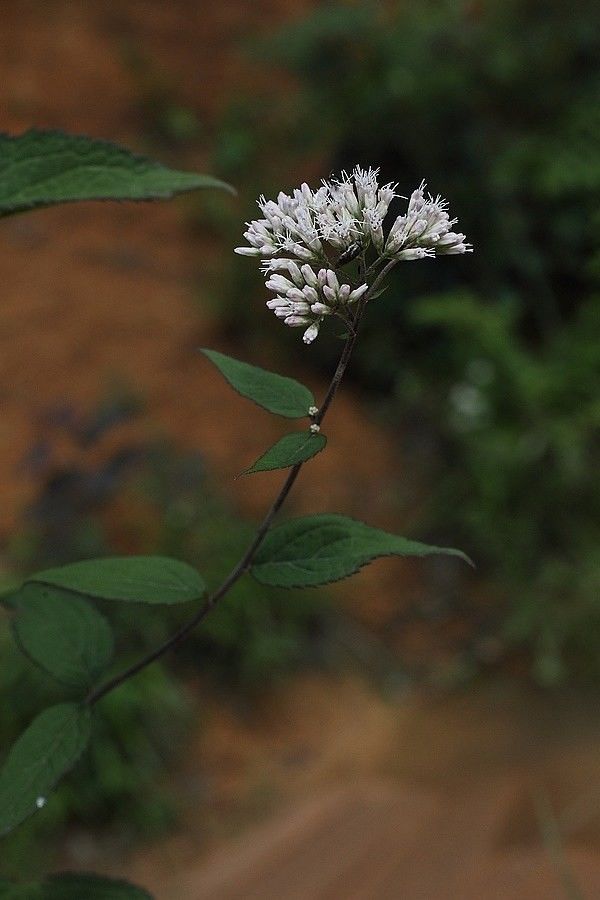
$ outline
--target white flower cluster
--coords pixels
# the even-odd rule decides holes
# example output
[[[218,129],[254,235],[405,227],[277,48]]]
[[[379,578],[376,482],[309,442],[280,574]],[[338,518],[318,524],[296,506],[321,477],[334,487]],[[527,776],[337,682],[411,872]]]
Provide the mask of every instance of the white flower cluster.
[[[317,336],[322,319],[331,313],[346,318],[346,307],[361,298],[369,288],[367,283],[356,285],[339,282],[339,268],[358,256],[375,255],[375,261],[368,270],[373,272],[378,261],[418,259],[443,254],[469,253],[471,246],[465,242],[465,235],[451,230],[456,221],[448,216],[448,203],[439,197],[425,196],[425,182],[411,194],[406,214],[398,216],[386,233],[384,223],[392,200],[397,197],[395,184],[378,185],[378,170],[356,167],[351,174],[325,182],[315,192],[305,183],[291,195],[280,192],[276,201],[259,198],[258,205],[264,217],[248,223],[248,229],[244,234],[249,246],[236,248],[236,254],[263,257],[263,270],[268,276],[267,287],[277,295],[266,303],[288,326],[307,326],[303,339],[308,344]],[[286,271],[288,277],[277,273]]]
[[[367,247],[372,243],[381,251],[383,244],[383,222],[395,193],[395,185],[389,184],[379,188],[377,178],[378,170],[356,168],[350,176],[343,173],[339,180],[324,181],[321,187],[314,191],[305,183],[290,196],[280,191],[277,202],[260,197],[258,204],[264,218],[252,221],[244,235],[251,246],[236,248],[237,253],[268,258],[286,252],[304,261],[323,261],[327,245],[341,255],[357,243],[360,250]]]
[[[276,297],[268,301],[266,305],[289,326],[309,326],[304,333],[303,341],[310,344],[317,336],[322,318],[335,313],[344,318],[346,307],[360,299],[369,288],[365,283],[354,289],[349,284],[341,284],[335,272],[331,269],[321,268],[317,273],[308,263],[300,266],[292,260],[284,259],[274,259],[267,270],[286,270],[290,278],[287,278],[276,271],[271,274],[266,283],[266,287],[275,293]]]
[[[427,256],[460,254],[473,251],[471,245],[465,242],[465,235],[451,230],[457,219],[450,219],[448,212],[448,202],[439,195],[434,199],[431,195],[425,196],[426,185],[423,181],[419,188],[412,192],[409,202],[407,213],[396,218],[390,230],[385,243],[384,255],[391,258],[406,260],[422,258]]]

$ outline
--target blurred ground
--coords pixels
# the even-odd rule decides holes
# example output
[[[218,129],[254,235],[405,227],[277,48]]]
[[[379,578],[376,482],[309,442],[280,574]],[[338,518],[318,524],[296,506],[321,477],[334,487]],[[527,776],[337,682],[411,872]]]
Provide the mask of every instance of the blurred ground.
[[[181,831],[164,843],[136,854],[120,871],[157,892],[158,900],[247,900],[260,897],[264,900],[384,900],[401,897],[413,900],[537,900],[566,897],[596,898],[600,893],[600,841],[598,747],[600,735],[593,699],[553,698],[498,681],[461,695],[425,696],[420,690],[386,700],[358,679],[304,676],[268,695],[247,719],[209,702],[204,726],[177,781],[186,806]],[[75,856],[78,862],[115,871],[115,856],[105,852],[105,858]],[[567,893],[566,886],[576,877],[582,893]],[[556,840],[558,822],[563,837]]]
[[[439,701],[416,694],[388,703],[358,680],[303,677],[274,693],[247,719],[213,706],[179,776],[181,795],[189,798],[180,835],[120,866],[156,892],[158,898],[373,898],[545,898],[566,896],[557,875],[562,852],[543,849],[531,796],[544,796],[567,817],[568,859],[590,898],[600,895],[599,831],[595,813],[600,776],[597,760],[598,735],[584,706],[499,690]],[[4,290],[0,310],[2,422],[0,426],[0,530],[6,534],[31,498],[36,482],[19,466],[47,404],[68,399],[91,405],[115,378],[144,394],[148,408],[137,429],[170,434],[185,446],[203,448],[222,488],[248,513],[256,512],[278,476],[231,482],[243,464],[257,456],[278,426],[235,396],[195,353],[195,347],[220,341],[215,320],[192,301],[202,290],[202,257],[211,249],[207,240],[191,239],[182,223],[181,204],[151,206],[79,206],[45,212],[4,225],[0,257]],[[247,4],[236,2],[207,6],[186,0],[107,3],[23,0],[3,4],[0,69],[3,91],[1,129],[19,130],[33,124],[81,131],[138,145],[142,124],[137,86],[126,62],[126,40],[133,40],[176,80],[180,97],[208,118],[242,78],[252,77],[234,45],[246,26]],[[368,412],[346,392],[330,413],[331,450],[310,464],[311,491],[294,499],[296,508],[339,509],[385,526],[392,515],[387,498],[400,465],[390,439],[370,420]],[[382,562],[339,593],[365,621],[397,602],[399,582],[404,596],[418,592],[418,568]],[[254,2],[253,14],[274,21],[314,4]],[[79,861],[82,847],[71,846],[66,861]],[[369,454],[355,453],[357,433]],[[191,167],[203,168],[202,158],[184,160]]]

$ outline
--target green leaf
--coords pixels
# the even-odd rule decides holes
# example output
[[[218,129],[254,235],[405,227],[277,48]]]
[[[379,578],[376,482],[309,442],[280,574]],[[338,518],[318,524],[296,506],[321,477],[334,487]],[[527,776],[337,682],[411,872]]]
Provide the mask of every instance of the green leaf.
[[[220,188],[232,191],[228,185],[209,176],[172,170],[156,162],[134,154],[123,148],[105,141],[54,131],[32,130],[18,136],[0,134],[0,216],[12,214],[34,208],[80,200],[143,200],[169,198],[178,193],[203,188]]]
[[[105,618],[86,600],[79,596],[48,585],[28,583],[18,592],[15,598],[17,612],[11,624],[19,646],[33,662],[66,686],[77,688],[89,688],[110,663],[114,648],[112,632]]]
[[[242,474],[249,474],[257,472],[289,467],[308,460],[323,450],[327,442],[326,437],[320,433],[314,434],[309,431],[291,433],[283,437]]]
[[[314,406],[315,402],[312,392],[302,384],[293,379],[279,375],[232,358],[214,350],[202,349],[201,351],[212,361],[232,387],[243,396],[252,400],[258,405],[275,414],[290,418],[300,418],[308,416],[309,407]]]
[[[0,882],[0,900],[153,900],[148,892],[125,881],[102,878],[98,876],[78,873],[67,873],[49,876],[44,882],[18,885],[12,885],[7,882]]]
[[[38,716],[13,746],[0,773],[0,835],[6,834],[27,818],[45,803],[48,794],[63,775],[73,767],[86,747],[90,737],[91,727],[91,714],[89,709],[72,703],[65,703],[48,708]]]
[[[424,556],[432,554],[449,554],[471,562],[461,551],[431,546],[402,538],[341,515],[323,514],[291,520],[271,530],[257,552],[251,570],[252,575],[263,584],[289,588],[321,585],[339,580],[355,573],[367,563],[379,557],[394,555],[401,556]]]
[[[206,585],[197,571],[186,563],[160,556],[133,556],[129,557],[112,557],[78,562],[57,568],[46,570],[29,577],[26,583],[41,583],[58,587],[94,598],[158,604],[170,604],[198,600],[206,594]]]
[[[127,882],[103,878],[93,875],[75,873],[50,876],[44,883],[41,900],[96,900],[152,900],[151,895],[144,890]]]

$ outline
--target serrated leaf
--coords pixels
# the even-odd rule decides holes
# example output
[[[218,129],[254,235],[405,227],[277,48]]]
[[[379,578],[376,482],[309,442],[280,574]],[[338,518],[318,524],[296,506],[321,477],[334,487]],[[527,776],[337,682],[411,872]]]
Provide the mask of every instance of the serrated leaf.
[[[309,389],[294,379],[277,374],[235,359],[214,350],[202,349],[201,351],[212,361],[232,387],[239,393],[272,413],[289,418],[300,418],[308,416],[309,407],[315,406],[314,396]]]
[[[34,208],[81,200],[142,200],[170,198],[176,194],[201,188],[218,188],[232,190],[228,185],[209,176],[173,170],[157,162],[135,154],[124,148],[106,141],[54,131],[32,130],[18,136],[0,134],[0,216],[12,214]]]
[[[293,466],[306,461],[320,452],[326,446],[327,440],[325,436],[319,433],[314,434],[309,431],[291,433],[283,437],[260,457],[257,461],[242,474],[248,474]]]
[[[434,554],[448,554],[471,562],[461,551],[437,547],[406,539],[369,526],[361,522],[337,514],[323,514],[295,519],[271,529],[257,552],[250,572],[260,583],[280,587],[299,587],[316,586],[340,580],[357,572],[362,566],[379,557],[395,555],[400,556],[424,556]]]
[[[84,598],[49,585],[28,583],[15,596],[16,613],[12,625],[17,642],[26,655],[41,668],[66,686],[76,688],[89,688],[110,663],[114,647],[112,632],[106,619]]]
[[[112,557],[78,562],[37,573],[27,578],[27,583],[40,583],[51,585],[93,598],[157,604],[170,604],[198,600],[206,594],[206,585],[197,571],[186,563],[160,556],[132,556],[128,557]]]
[[[13,746],[0,773],[0,835],[5,834],[17,826],[44,804],[49,793],[64,774],[75,765],[88,743],[91,730],[91,714],[89,709],[72,703],[65,703],[48,708],[38,716]]]
[[[104,878],[93,875],[78,873],[67,873],[49,876],[45,881],[28,884],[12,885],[7,882],[0,882],[0,900],[152,900],[152,896],[146,891],[125,881]]]

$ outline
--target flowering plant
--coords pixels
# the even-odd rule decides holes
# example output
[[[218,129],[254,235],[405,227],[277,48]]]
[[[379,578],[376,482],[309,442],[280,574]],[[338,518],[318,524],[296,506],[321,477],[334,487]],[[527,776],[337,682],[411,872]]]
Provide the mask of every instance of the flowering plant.
[[[238,392],[272,413],[288,419],[309,420],[309,427],[285,434],[245,471],[249,474],[271,469],[287,469],[284,481],[245,552],[221,584],[210,590],[199,572],[180,561],[159,557],[116,557],[83,561],[31,574],[18,590],[4,597],[17,645],[36,666],[65,687],[66,701],[42,711],[10,750],[0,774],[0,836],[46,806],[52,788],[75,764],[92,738],[94,708],[104,697],[178,645],[224,600],[236,581],[249,574],[262,584],[283,588],[316,586],[343,579],[378,557],[447,554],[467,558],[459,551],[411,541],[338,514],[322,513],[273,524],[305,463],[327,446],[321,427],[348,365],[366,308],[383,290],[387,274],[398,262],[470,251],[462,234],[453,232],[445,201],[425,195],[424,183],[411,194],[406,213],[395,218],[388,231],[385,221],[396,194],[396,185],[378,186],[376,170],[356,168],[351,175],[328,181],[314,192],[305,184],[290,196],[280,193],[276,201],[258,200],[263,217],[250,223],[245,234],[249,244],[236,252],[261,258],[267,289],[276,295],[266,303],[287,326],[304,328],[304,342],[313,342],[327,317],[341,318],[347,329],[340,359],[320,404],[303,384],[211,350],[202,351]],[[175,172],[107,144],[63,135],[35,132],[16,139],[0,138],[0,215],[8,215],[38,206],[78,199],[150,199],[200,187],[227,187],[211,178]],[[110,624],[94,605],[94,600],[154,604],[191,603],[195,607],[188,621],[164,643],[126,669],[113,668],[114,642]],[[148,893],[130,885],[89,876],[54,876],[39,884],[17,888],[0,881],[0,897],[81,898],[148,898]]]
[[[305,343],[311,343],[317,336],[323,319],[330,315],[339,316],[348,326],[352,317],[351,307],[369,291],[368,276],[378,277],[385,267],[386,274],[395,262],[471,252],[471,245],[465,242],[465,235],[451,230],[457,219],[449,219],[448,202],[439,197],[425,196],[425,181],[411,194],[406,213],[397,216],[386,234],[384,226],[392,201],[397,197],[396,184],[378,185],[377,169],[363,169],[357,166],[349,176],[344,172],[340,178],[326,181],[315,192],[305,183],[291,195],[280,192],[276,201],[261,198],[257,201],[264,218],[251,221],[245,234],[249,246],[236,248],[235,252],[242,255],[264,257],[263,272],[268,275],[266,287],[277,295],[266,304],[286,325],[307,327],[303,337]],[[352,285],[338,271],[355,259],[360,259],[361,284]]]

